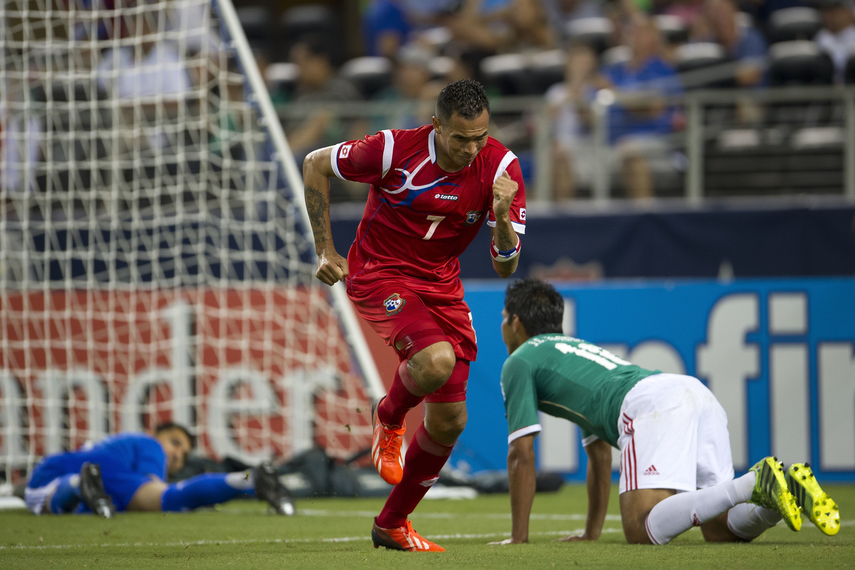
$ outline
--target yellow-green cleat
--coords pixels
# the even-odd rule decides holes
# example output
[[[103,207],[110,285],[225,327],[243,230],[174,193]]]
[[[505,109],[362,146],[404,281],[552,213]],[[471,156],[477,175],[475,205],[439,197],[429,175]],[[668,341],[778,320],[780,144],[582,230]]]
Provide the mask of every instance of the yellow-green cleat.
[[[799,506],[788,488],[786,477],[780,462],[775,457],[765,457],[750,469],[756,473],[755,487],[750,502],[778,512],[792,531],[800,531],[802,522]]]
[[[840,519],[839,508],[833,499],[822,490],[808,464],[797,463],[791,465],[785,474],[789,490],[810,520],[825,534],[831,536],[836,535],[840,528]]]

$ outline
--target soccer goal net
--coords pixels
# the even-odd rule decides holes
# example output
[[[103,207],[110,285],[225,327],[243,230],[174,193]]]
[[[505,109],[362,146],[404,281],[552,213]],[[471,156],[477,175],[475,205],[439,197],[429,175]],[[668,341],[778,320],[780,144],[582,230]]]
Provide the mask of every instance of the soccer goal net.
[[[317,444],[333,456],[345,457],[370,445],[369,405],[380,384],[343,290],[330,290],[314,279],[314,250],[304,211],[299,174],[229,0],[4,0],[0,5],[0,433],[0,476],[20,477],[43,455],[80,446],[114,432],[146,430],[165,420],[185,424],[197,435],[200,453],[252,462],[269,457],[287,457]]]

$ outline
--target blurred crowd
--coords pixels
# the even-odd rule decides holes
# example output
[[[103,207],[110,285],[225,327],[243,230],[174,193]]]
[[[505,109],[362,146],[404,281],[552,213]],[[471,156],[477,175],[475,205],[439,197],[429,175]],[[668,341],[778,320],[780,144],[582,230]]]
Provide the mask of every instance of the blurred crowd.
[[[259,52],[273,97],[280,102],[358,101],[421,101],[410,116],[396,118],[393,124],[351,122],[350,129],[323,110],[287,125],[289,138],[298,156],[314,148],[385,127],[405,128],[428,122],[432,113],[431,103],[443,84],[464,77],[475,77],[485,84],[492,96],[543,96],[551,107],[553,199],[564,200],[579,196],[578,187],[590,188],[596,175],[591,127],[591,104],[602,90],[609,90],[619,101],[608,110],[607,152],[597,154],[628,198],[649,198],[665,178],[678,176],[686,161],[671,142],[685,127],[686,119],[679,105],[673,104],[684,91],[702,88],[735,88],[756,89],[789,84],[841,84],[855,80],[855,6],[849,0],[373,0],[363,3],[361,14],[362,55],[346,58],[342,43],[333,39],[340,24],[333,9],[318,3],[289,8],[283,15],[285,46],[280,42],[273,51],[260,9],[242,8],[247,33]]]
[[[298,161],[311,150],[386,128],[409,128],[430,122],[436,95],[446,83],[470,76],[483,82],[491,96],[539,97],[549,106],[552,199],[565,200],[587,195],[602,167],[619,187],[614,195],[642,199],[660,195],[660,188],[678,187],[687,162],[677,141],[687,126],[680,98],[688,90],[714,88],[762,89],[789,84],[822,85],[855,83],[855,0],[364,0],[358,4],[359,23],[347,16],[356,10],[351,2],[289,2],[277,13],[253,0],[237,0],[237,13]],[[215,172],[248,153],[247,125],[252,119],[244,73],[220,48],[220,36],[209,0],[137,0],[144,10],[129,10],[120,18],[85,14],[116,14],[114,0],[60,0],[58,13],[76,47],[62,57],[12,49],[0,117],[4,117],[4,187],[21,192],[25,178],[42,190],[51,185],[67,186],[75,180],[51,180],[49,174],[35,172],[49,154],[53,164],[110,157],[138,157],[119,173],[125,185],[153,189],[184,171],[196,172],[207,159]],[[78,148],[51,134],[61,123],[14,110],[28,88],[30,101],[120,101],[119,109],[100,103],[83,110],[72,126],[82,132],[119,132],[112,140],[92,140]],[[359,101],[393,103],[394,114],[360,113],[349,119],[318,103],[351,103]],[[605,105],[608,129],[595,138],[592,109],[595,102]],[[108,187],[117,172],[86,171],[86,185]],[[25,0],[11,0],[9,13],[28,14]],[[363,188],[348,188],[337,199],[360,199]],[[194,124],[185,118],[198,115],[217,124]],[[36,90],[27,81],[41,73],[46,78]],[[513,130],[497,128],[494,136],[513,139]],[[535,161],[519,153],[525,175]],[[361,44],[355,50],[350,38],[358,25]],[[749,104],[741,112],[748,121],[753,114]],[[93,77],[96,81],[81,84],[75,77]],[[532,130],[524,125],[514,132]]]

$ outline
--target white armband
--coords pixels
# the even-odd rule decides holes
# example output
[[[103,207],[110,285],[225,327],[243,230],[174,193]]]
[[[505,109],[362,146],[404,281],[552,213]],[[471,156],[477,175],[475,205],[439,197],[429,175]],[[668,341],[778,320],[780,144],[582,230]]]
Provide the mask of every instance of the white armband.
[[[495,261],[503,263],[508,261],[518,256],[521,250],[521,240],[518,235],[518,242],[514,248],[508,251],[502,251],[498,249],[493,239],[491,241],[491,256]]]

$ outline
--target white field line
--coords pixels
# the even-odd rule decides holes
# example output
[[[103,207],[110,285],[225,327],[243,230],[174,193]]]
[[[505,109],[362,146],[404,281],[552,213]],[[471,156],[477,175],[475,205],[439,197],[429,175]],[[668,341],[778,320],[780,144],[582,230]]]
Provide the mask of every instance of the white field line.
[[[0,546],[0,550],[49,550],[97,547],[101,548],[120,547],[182,547],[231,544],[278,544],[301,543],[336,543],[366,541],[371,538],[366,534],[361,536],[293,539],[236,539],[166,542],[162,543],[152,542],[105,543],[93,545],[74,544],[70,545],[40,545],[32,546],[20,545]],[[460,518],[504,520],[510,520],[510,513],[461,514],[453,513],[421,513],[415,516],[421,519],[443,519]],[[356,517],[363,518],[376,516],[373,511],[336,511],[317,509],[299,509],[298,514],[304,516],[331,517]],[[509,533],[504,533],[425,535],[431,540],[465,539],[491,539],[508,537]],[[585,520],[586,516],[581,514],[534,514],[530,518],[536,520],[575,521]],[[565,536],[584,532],[584,528],[572,530],[532,532],[531,535],[548,536]],[[236,509],[222,509],[217,512],[247,513],[249,511]],[[842,520],[840,526],[855,526],[855,520]],[[603,533],[618,533],[623,531],[617,528],[604,528]],[[620,521],[619,515],[607,515],[606,519],[612,521]]]
[[[511,520],[511,513],[497,513],[483,514],[469,513],[463,514],[438,512],[440,513],[417,513],[413,518],[420,519],[453,519],[468,518],[484,520]],[[378,515],[376,511],[334,511],[319,509],[308,509],[298,508],[298,514],[303,516],[349,518],[372,518]],[[581,521],[586,520],[586,514],[539,514],[531,513],[530,520]],[[223,508],[216,512],[235,514],[241,513],[246,514],[247,510]],[[606,515],[606,521],[620,521],[621,517],[617,515]]]
[[[121,547],[180,547],[188,548],[192,546],[245,544],[278,544],[301,543],[336,543],[366,541],[371,539],[369,535],[354,537],[313,538],[299,539],[242,539],[210,540],[167,542],[134,542],[93,544],[49,545],[26,546],[22,545],[0,546],[0,550],[40,550],[73,549],[96,547],[100,548]],[[497,533],[469,534],[460,533],[439,535],[425,535],[425,538],[433,540],[464,539],[482,539],[505,538],[511,533]],[[562,536],[582,533],[585,529],[574,529],[576,530],[532,532],[531,535],[554,536]],[[619,529],[604,529],[602,533],[612,533],[623,532]]]

